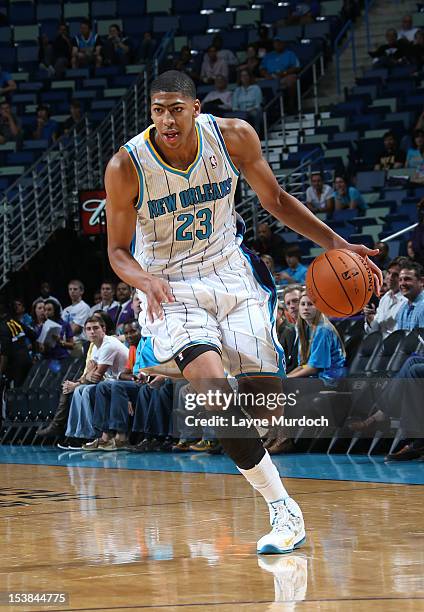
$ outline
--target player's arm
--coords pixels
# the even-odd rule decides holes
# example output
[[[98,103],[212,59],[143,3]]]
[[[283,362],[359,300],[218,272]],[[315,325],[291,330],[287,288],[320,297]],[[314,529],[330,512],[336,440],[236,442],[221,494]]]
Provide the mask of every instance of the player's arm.
[[[146,272],[142,268],[130,253],[130,247],[136,227],[136,211],[134,206],[138,198],[138,180],[136,171],[126,151],[122,150],[113,156],[107,167],[105,175],[107,227],[108,239],[108,253],[111,266],[119,278],[130,285],[141,290],[146,294],[148,301],[148,315],[150,320],[163,317],[163,311],[161,303],[174,301],[171,291],[167,282],[161,279],[154,277]]]
[[[305,236],[325,249],[344,248],[355,252],[365,257],[379,254],[377,249],[370,249],[362,245],[356,245],[350,244],[319,219],[303,204],[297,199],[282,189],[278,183],[270,167],[262,155],[261,145],[256,132],[247,122],[237,119],[217,119],[218,123],[223,135],[229,153],[234,163],[240,170],[251,187],[256,192],[263,208],[284,224],[296,232]],[[377,280],[377,294],[382,283],[382,274],[380,270],[373,262],[369,261]]]

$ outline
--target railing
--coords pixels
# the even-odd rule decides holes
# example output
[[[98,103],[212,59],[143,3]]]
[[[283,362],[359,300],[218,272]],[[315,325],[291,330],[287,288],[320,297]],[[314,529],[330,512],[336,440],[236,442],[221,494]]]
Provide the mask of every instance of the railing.
[[[349,20],[340,31],[334,42],[334,48],[336,71],[336,76],[337,92],[340,96],[341,92],[340,61],[342,53],[343,53],[351,43],[352,51],[352,67],[355,74],[356,74],[356,56],[355,33],[353,23]],[[346,39],[340,46],[340,43],[346,35]]]
[[[419,223],[415,223],[403,229],[402,229],[387,237],[383,238],[380,242],[389,242],[389,241],[394,239],[401,235],[402,235],[412,230],[419,225],[417,224]]]
[[[306,154],[299,166],[285,174],[280,175],[276,178],[281,187],[295,197],[302,198],[304,191],[304,185],[309,182],[313,164],[319,162],[322,157],[322,150],[318,148]],[[256,238],[257,225],[262,222],[267,222],[272,228],[281,229],[281,223],[267,211],[261,207],[257,195],[253,194],[239,203],[236,207],[237,212],[243,217],[246,225],[246,232],[245,236],[247,240]]]
[[[319,53],[304,67],[298,75],[296,91],[296,111],[299,118],[299,128],[302,128],[303,115],[302,114],[302,102],[301,77],[306,74],[309,70],[312,70],[312,83],[308,90],[303,92],[303,96],[312,90],[314,103],[315,114],[318,114],[319,107],[318,90],[318,84],[319,80],[324,74],[325,70],[323,53]],[[272,108],[273,110],[278,104],[279,120],[281,124],[282,137],[284,141],[286,137],[286,124],[287,120],[284,105],[284,91],[281,91],[265,105],[263,109],[264,140],[265,144],[265,154],[267,161],[269,158],[269,114]]]

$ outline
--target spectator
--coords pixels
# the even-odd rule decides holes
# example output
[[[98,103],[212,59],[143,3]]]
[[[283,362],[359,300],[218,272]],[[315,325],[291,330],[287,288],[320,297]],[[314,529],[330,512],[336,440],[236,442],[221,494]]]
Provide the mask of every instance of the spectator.
[[[247,70],[251,76],[252,80],[260,77],[260,62],[255,45],[248,45],[246,53],[246,58],[245,62],[238,66],[237,70],[240,75],[243,70]]]
[[[376,242],[373,249],[379,249],[379,254],[372,257],[373,261],[377,264],[380,269],[384,270],[388,269],[388,265],[390,264],[391,260],[389,256],[389,246],[387,242]]]
[[[254,43],[257,50],[257,54],[260,59],[264,59],[265,55],[273,50],[273,41],[269,38],[270,28],[265,25],[260,25],[258,31],[258,40]]]
[[[66,24],[62,23],[59,26],[57,35],[52,45],[53,49],[54,63],[55,73],[58,78],[63,78],[66,69],[71,65],[72,51],[73,45],[71,37],[70,38],[68,28]]]
[[[15,298],[12,302],[12,312],[13,318],[19,322],[22,326],[29,327],[32,323],[32,319],[29,313],[26,312],[25,304],[22,298]]]
[[[65,433],[66,437],[76,439],[76,442],[65,441],[60,447],[72,449],[76,447],[81,447],[84,442],[80,441],[94,439],[95,435],[92,424],[94,400],[96,390],[95,385],[106,377],[116,378],[125,367],[128,359],[128,349],[115,337],[106,335],[105,324],[96,317],[91,315],[86,321],[84,330],[88,340],[94,344],[91,356],[92,365],[82,379],[80,384],[74,390],[69,413],[67,428]]]
[[[287,285],[293,283],[304,284],[306,279],[307,267],[301,264],[301,253],[299,247],[294,244],[288,246],[285,251],[285,258],[288,267],[276,275],[276,278],[279,285]]]
[[[418,225],[414,229],[412,233],[411,240],[413,253],[414,255],[413,260],[419,263],[424,266],[424,197],[417,203],[418,221]]]
[[[93,297],[93,305],[100,304],[102,299],[101,296],[100,290],[98,290],[94,292]]]
[[[138,320],[138,317],[141,311],[141,301],[137,293],[137,290],[135,290],[132,297],[132,304],[131,302],[132,309],[134,313],[134,319]]]
[[[72,55],[72,68],[77,68],[95,64],[96,68],[102,66],[101,44],[100,46],[97,35],[92,30],[90,21],[86,18],[80,22],[80,33],[75,36],[73,40]]]
[[[188,46],[183,46],[180,51],[179,57],[174,61],[174,69],[183,72],[192,78],[192,79],[196,84],[199,80],[200,76],[199,77],[198,66],[196,60]]]
[[[293,51],[286,49],[285,41],[282,37],[276,36],[273,41],[274,51],[266,54],[261,63],[261,77],[269,79],[279,79],[280,84],[283,89],[287,89],[288,95],[288,108],[289,112],[293,112],[295,108],[297,75],[300,69],[300,64],[299,60]]]
[[[396,329],[401,329],[410,330],[424,327],[424,302],[423,279],[423,268],[418,263],[412,262],[410,263],[403,263],[400,272],[399,279],[400,293],[407,299],[407,303],[403,304],[396,316]]]
[[[410,260],[414,262],[415,260],[415,253],[414,249],[413,242],[412,240],[408,240],[406,244],[406,248],[407,256]]]
[[[239,86],[234,90],[232,100],[232,107],[234,111],[240,110],[247,113],[247,119],[259,134],[261,130],[262,120],[262,108],[263,96],[260,87],[253,82],[253,78],[248,70],[242,70],[239,75]]]
[[[413,43],[415,39],[416,33],[418,32],[418,28],[413,28],[413,21],[411,15],[405,15],[402,20],[401,28],[398,32],[398,39],[404,39],[411,43]]]
[[[396,323],[396,317],[400,309],[405,304],[406,299],[399,290],[399,275],[402,264],[406,262],[406,258],[396,258],[389,263],[385,279],[388,286],[388,290],[381,298],[377,308],[371,303],[365,306],[364,311],[365,318],[364,325],[364,329],[366,334],[378,331],[382,334],[383,338],[387,337],[395,329]]]
[[[134,313],[132,307],[132,298],[130,285],[122,281],[117,284],[116,291],[116,296],[119,306],[114,310],[110,310],[109,314],[112,318],[115,324],[116,332],[118,335],[120,340],[124,341],[124,337],[119,337],[124,334],[123,327],[125,324],[134,320]]]
[[[43,281],[40,285],[40,296],[36,299],[40,299],[47,300],[47,299],[52,300],[56,302],[58,306],[60,311],[62,310],[62,307],[59,300],[54,296],[52,295],[52,291],[51,284],[47,281]]]
[[[118,375],[117,380],[109,379],[99,382],[97,386],[93,419],[93,427],[98,437],[83,446],[83,450],[101,450],[112,451],[126,449],[128,444],[129,414],[133,415],[137,399],[141,386],[145,379],[144,374],[134,375],[133,370],[136,360],[136,350],[141,337],[139,325],[134,321],[129,321],[124,326],[125,339],[129,349],[128,360],[123,370]],[[129,404],[132,405],[129,413]]]
[[[274,262],[273,258],[268,254],[262,254],[260,258],[265,264],[270,272],[273,277],[274,275],[275,269]]]
[[[67,307],[63,310],[62,317],[63,320],[70,323],[74,336],[75,340],[81,340],[82,334],[84,328],[85,322],[90,315],[90,307],[82,298],[84,291],[84,284],[79,280],[75,279],[68,282],[68,293],[71,300],[71,305]]]
[[[276,266],[280,269],[285,263],[284,253],[285,243],[284,239],[280,235],[273,232],[268,223],[262,223],[258,225],[257,232],[257,239],[252,244],[252,249],[256,251],[260,255],[269,254],[273,259]]]
[[[333,196],[335,200],[335,210],[349,209],[357,209],[359,214],[363,214],[368,207],[360,192],[354,187],[348,185],[344,177],[336,176],[335,178],[334,185],[335,189],[333,193]]]
[[[304,291],[300,296],[297,330],[299,338],[298,366],[293,369],[287,374],[288,379],[308,378],[317,379],[317,384],[312,387],[312,398],[318,392],[326,387],[333,385],[335,380],[344,375],[345,353],[344,346],[336,329],[322,313],[318,311],[306,293]],[[267,444],[268,452],[274,454],[292,451],[294,447],[293,443],[286,435],[283,429],[279,427],[271,435],[276,437]],[[285,417],[298,416],[299,406],[295,406],[293,410],[288,406],[285,411]],[[303,402],[308,410],[311,402],[303,396]],[[286,383],[286,391],[292,388],[289,379]]]
[[[63,125],[63,133],[68,136],[72,128],[80,122],[82,118],[81,104],[79,100],[73,98],[70,103],[70,115],[65,121]]]
[[[73,392],[85,379],[86,374],[95,367],[95,363],[91,359],[92,353],[95,346],[93,343],[90,343],[85,360],[85,366],[82,375],[75,380],[65,380],[62,385],[62,391],[55,414],[51,422],[46,425],[42,425],[37,431],[37,435],[45,437],[51,436],[54,437],[61,437],[64,435],[69,415],[69,411]],[[113,328],[108,330],[107,314],[98,312],[93,316],[101,321],[106,327],[106,334],[110,336],[113,332]]]
[[[44,346],[41,351],[45,359],[53,360],[51,359],[59,360],[67,358],[74,347],[74,338],[72,329],[70,323],[62,320],[61,315],[61,311],[56,300],[50,299],[45,299],[44,306],[46,319],[49,319],[61,325],[61,329],[58,336],[54,338],[55,341],[53,345],[49,346]]]
[[[296,327],[297,318],[298,318],[300,298],[303,292],[303,287],[299,285],[289,285],[284,289],[283,296],[283,301],[280,307],[284,311],[280,313],[281,323],[277,330],[278,339],[284,351],[286,360],[286,372],[288,373],[297,367],[298,361],[298,335]]]
[[[142,440],[135,446],[130,449],[133,452],[167,451],[174,450],[172,444],[169,434],[171,428],[170,421],[173,405],[173,382],[160,374],[150,379],[148,384],[142,386],[138,395],[136,405],[133,426],[133,431],[142,434]],[[180,444],[179,451],[183,450]],[[214,446],[208,445],[211,449]]]
[[[215,78],[219,75],[225,77],[228,81],[229,71],[228,64],[223,60],[218,59],[217,49],[212,44],[204,54],[200,76],[203,83],[210,84],[214,82]]]
[[[410,46],[410,58],[412,63],[416,65],[418,71],[421,70],[424,63],[424,30],[418,30],[415,35],[414,43]]]
[[[316,309],[305,291],[300,298],[297,324],[299,337],[299,366],[288,375],[289,378],[317,377],[325,383],[342,376],[344,372],[345,356],[344,346],[336,329],[324,315]]]
[[[47,140],[50,145],[57,140],[59,130],[57,122],[50,118],[50,111],[48,107],[44,105],[39,105],[37,109],[37,117],[36,124],[33,129],[32,138],[36,140]]]
[[[42,33],[39,38],[39,53],[38,57],[39,65],[40,69],[43,69],[47,71],[50,77],[55,76],[53,47],[49,40],[47,34]]]
[[[96,304],[91,308],[90,313],[91,315],[100,310],[107,312],[112,311],[119,308],[119,303],[114,300],[114,287],[113,283],[108,281],[104,281],[100,287],[101,301],[99,304]]]
[[[408,63],[410,52],[409,42],[404,39],[399,39],[396,29],[391,28],[386,31],[386,43],[377,48],[374,52],[370,52],[369,54],[373,59],[373,64],[382,67],[392,67]]]
[[[4,96],[8,102],[10,101],[12,93],[17,89],[16,83],[13,79],[11,74],[8,72],[3,70],[0,64],[0,96]]]
[[[212,41],[212,46],[216,47],[218,59],[223,61],[229,66],[237,66],[238,62],[237,58],[231,50],[227,49],[223,49],[223,40],[221,34],[216,34]]]
[[[320,4],[318,0],[304,0],[300,2],[296,2],[290,9],[290,14],[286,21],[286,25],[302,25],[312,23],[314,22],[316,17],[320,15]]]
[[[152,32],[147,31],[144,32],[142,41],[140,47],[138,57],[141,61],[149,62],[153,60],[156,48],[156,42],[153,37]]]
[[[405,167],[415,169],[416,173],[411,179],[414,182],[421,182],[424,177],[424,130],[415,130],[413,137],[413,147],[407,150]]]
[[[31,361],[26,342],[25,333],[22,326],[10,313],[5,301],[0,298],[0,395],[2,398],[3,376],[8,381],[13,381],[14,385],[18,387],[22,386],[24,382],[31,365]]]
[[[33,303],[31,309],[31,321],[32,319],[31,327],[36,335],[36,339],[40,335],[42,327],[46,319],[45,310],[44,299],[38,297]]]
[[[124,36],[118,24],[111,24],[109,28],[108,36],[101,42],[101,53],[104,65],[110,65],[112,64],[124,66],[130,62],[130,55],[131,47],[129,38]]]
[[[333,190],[330,185],[324,184],[322,173],[316,172],[311,175],[311,184],[306,191],[306,205],[313,213],[320,213],[324,212],[328,214],[332,214],[334,210],[334,197]]]
[[[12,112],[9,102],[5,101],[5,102],[0,103],[0,145],[9,142],[18,141],[21,135],[21,126],[19,121],[16,117]]]
[[[232,106],[232,93],[228,89],[228,83],[226,77],[221,75],[217,75],[214,82],[215,88],[206,95],[202,102],[202,109],[204,112],[214,114],[218,116],[222,116],[222,111],[231,110]]]
[[[384,149],[378,156],[373,170],[386,170],[404,167],[406,157],[404,151],[401,150],[398,144],[395,136],[393,132],[389,131],[383,136],[383,143]]]

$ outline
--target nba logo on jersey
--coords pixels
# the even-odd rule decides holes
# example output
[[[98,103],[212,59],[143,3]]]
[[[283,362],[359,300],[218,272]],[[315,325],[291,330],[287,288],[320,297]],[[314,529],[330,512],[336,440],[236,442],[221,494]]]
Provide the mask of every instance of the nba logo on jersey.
[[[215,155],[213,155],[209,158],[210,160],[211,166],[214,170],[216,168],[218,164]]]

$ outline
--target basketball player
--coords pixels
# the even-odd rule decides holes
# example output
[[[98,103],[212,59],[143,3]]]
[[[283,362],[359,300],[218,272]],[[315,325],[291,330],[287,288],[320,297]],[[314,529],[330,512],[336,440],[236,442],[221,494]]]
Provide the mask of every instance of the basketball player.
[[[136,367],[152,373],[181,374],[198,393],[206,392],[211,379],[222,382],[222,390],[226,390],[225,371],[239,378],[239,391],[262,376],[281,378],[284,374],[284,353],[276,338],[275,327],[276,300],[251,265],[253,258],[239,247],[240,238],[237,234],[234,195],[240,171],[258,196],[262,206],[281,222],[326,249],[347,247],[363,256],[375,255],[377,251],[349,244],[318,219],[300,202],[281,189],[262,154],[259,138],[250,125],[239,119],[219,119],[201,112],[194,84],[188,76],[177,71],[168,71],[159,76],[151,86],[151,113],[153,125],[129,141],[111,158],[106,171],[108,249],[111,266],[121,279],[139,290],[142,307],[140,322],[146,340],[139,347]],[[258,553],[284,553],[293,551],[306,537],[301,509],[287,492],[270,457],[263,447],[259,435],[240,439],[218,436],[224,449],[251,485],[260,492],[269,506],[272,531],[260,539],[257,546]],[[377,291],[382,281],[380,269],[370,262],[376,276]],[[136,235],[134,255],[129,252],[135,231]]]

